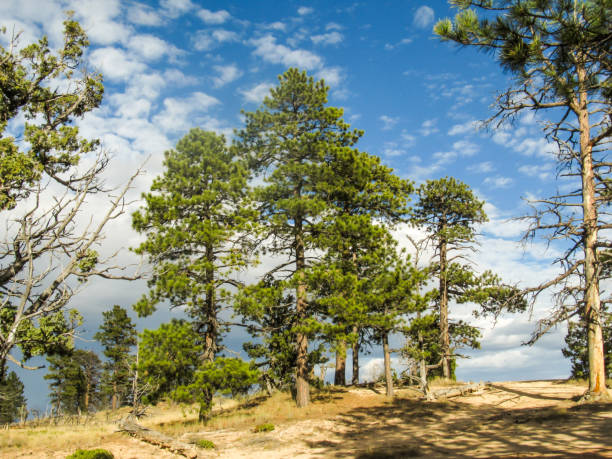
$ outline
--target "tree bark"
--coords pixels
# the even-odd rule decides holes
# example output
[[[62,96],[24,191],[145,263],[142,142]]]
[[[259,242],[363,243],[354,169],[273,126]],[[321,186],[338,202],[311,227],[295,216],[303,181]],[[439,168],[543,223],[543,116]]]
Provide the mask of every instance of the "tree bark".
[[[296,403],[298,407],[304,407],[308,405],[310,400],[310,394],[308,380],[308,337],[301,329],[296,335],[297,354],[296,363]],[[298,280],[298,284],[296,288],[296,312],[298,319],[298,324],[302,324],[306,317],[307,301],[306,297],[307,287],[304,280],[305,258],[305,253],[304,244],[301,237],[301,232],[298,231],[298,235],[296,238],[296,265]]]
[[[215,280],[213,264],[215,260],[213,244],[208,244],[206,248],[206,255],[209,265],[206,270],[206,284],[205,313],[206,330],[204,338],[204,346],[203,361],[208,362],[213,362],[217,351],[218,321],[215,300],[215,289],[214,282]]]
[[[346,386],[346,342],[343,341],[337,344],[339,348],[336,351],[336,360],[334,380],[334,384],[338,386]]]
[[[388,339],[388,333],[384,332],[382,339],[383,343],[384,359],[384,366],[386,385],[386,397],[393,397],[393,383],[391,371],[390,354]]]
[[[598,219],[595,198],[595,183],[592,156],[592,147],[590,141],[590,125],[588,109],[588,97],[586,87],[586,71],[582,65],[577,65],[577,73],[580,86],[580,90],[577,110],[580,130],[582,197],[584,231],[583,242],[584,249],[585,301],[584,314],[587,326],[588,357],[589,367],[589,393],[600,394],[607,392],[605,381],[605,364],[603,346],[603,339],[600,312],[601,308],[599,289],[599,271],[596,248],[598,233]]]
[[[450,353],[450,343],[448,317],[448,296],[447,273],[447,246],[444,237],[440,242],[439,254],[440,262],[439,291],[440,298],[439,303],[440,339],[442,354],[442,369],[444,378],[449,379],[451,376],[449,359]],[[444,222],[441,227],[441,233],[445,230]]]
[[[117,409],[118,405],[118,395],[117,384],[116,380],[114,381],[113,382],[113,391],[111,404],[112,408],[113,411]]]
[[[357,339],[352,345],[352,382],[351,380],[352,385],[359,385],[359,354],[360,348],[358,334],[359,330],[358,330],[357,326],[353,326],[352,332],[357,335]]]

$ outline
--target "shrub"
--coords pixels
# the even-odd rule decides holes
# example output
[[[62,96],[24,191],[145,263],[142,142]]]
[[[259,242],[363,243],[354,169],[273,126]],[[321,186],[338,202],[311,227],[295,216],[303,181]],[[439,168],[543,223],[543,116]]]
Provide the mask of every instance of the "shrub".
[[[84,450],[80,449],[65,459],[114,459],[113,454],[107,450],[103,449]]]
[[[256,433],[261,432],[267,432],[272,431],[276,428],[275,427],[272,423],[262,423],[264,424],[260,424],[255,427],[254,430]]]
[[[204,449],[214,449],[215,447],[214,443],[212,441],[204,439],[200,439],[195,442],[196,446],[197,446]]]

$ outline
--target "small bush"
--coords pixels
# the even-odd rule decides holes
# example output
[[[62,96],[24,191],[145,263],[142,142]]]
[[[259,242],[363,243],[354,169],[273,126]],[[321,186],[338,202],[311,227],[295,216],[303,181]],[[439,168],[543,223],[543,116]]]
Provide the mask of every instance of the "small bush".
[[[200,439],[195,442],[195,445],[199,447],[199,448],[208,449],[214,449],[215,447],[214,443],[212,441],[204,439]]]
[[[80,449],[65,459],[114,459],[113,454],[107,450],[103,449],[85,450]]]
[[[269,432],[274,430],[275,428],[274,424],[270,423],[265,423],[257,425],[254,429],[254,432],[258,433],[261,432]]]

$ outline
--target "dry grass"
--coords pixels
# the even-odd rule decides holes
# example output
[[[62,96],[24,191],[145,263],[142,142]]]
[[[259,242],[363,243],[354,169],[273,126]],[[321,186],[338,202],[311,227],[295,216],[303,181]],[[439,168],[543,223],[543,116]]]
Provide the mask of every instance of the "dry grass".
[[[319,391],[313,391],[312,402],[306,408],[297,409],[294,401],[288,393],[278,392],[269,397],[261,394],[255,395],[231,406],[227,404],[220,409],[216,407],[213,411],[213,417],[204,425],[197,421],[197,406],[183,408],[185,416],[176,408],[173,412],[167,408],[162,408],[163,417],[158,416],[154,413],[142,423],[170,435],[177,436],[187,433],[205,430],[245,429],[252,430],[255,426],[268,423],[278,425],[290,423],[307,419],[325,419],[350,409],[352,404],[361,404],[363,400],[355,401],[354,390],[342,388],[326,388]],[[372,392],[365,389],[359,389],[358,391]],[[385,399],[381,399],[380,403],[386,403]]]
[[[59,424],[54,426],[10,428],[0,434],[0,457],[15,457],[17,452],[39,450],[41,446],[50,451],[83,449],[96,448],[110,435],[114,432],[115,427],[109,424],[95,425],[65,425]]]

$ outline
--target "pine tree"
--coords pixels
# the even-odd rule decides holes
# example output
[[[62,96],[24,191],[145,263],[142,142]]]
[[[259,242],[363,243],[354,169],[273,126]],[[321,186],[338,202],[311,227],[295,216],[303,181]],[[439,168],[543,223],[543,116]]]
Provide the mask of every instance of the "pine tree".
[[[353,383],[358,384],[358,368],[360,320],[368,305],[358,301],[357,286],[350,283],[360,283],[369,262],[369,254],[378,250],[387,238],[386,232],[405,217],[409,196],[413,190],[412,183],[395,175],[392,170],[380,163],[380,158],[352,147],[332,148],[327,165],[329,180],[325,180],[320,188],[332,209],[323,217],[322,246],[328,251],[321,264],[324,269],[337,269],[336,275],[348,276],[345,290],[327,291],[328,316],[339,326],[334,331],[336,346],[336,371],[334,380],[336,385],[345,385],[346,353],[347,340],[352,341],[353,361]],[[337,305],[332,304],[335,296]],[[340,285],[337,278],[335,284]]]
[[[226,146],[224,136],[194,128],[177,143],[176,149],[165,152],[164,173],[154,181],[150,192],[144,196],[146,204],[144,209],[133,214],[134,229],[147,235],[147,240],[136,249],[137,253],[147,254],[155,272],[149,283],[151,289],[148,296],[143,297],[134,307],[142,317],[151,314],[159,302],[169,300],[171,307],[184,307],[192,318],[195,329],[203,338],[204,351],[202,357],[206,361],[212,361],[219,350],[222,328],[218,315],[231,296],[227,287],[239,285],[233,276],[234,272],[245,267],[252,249],[250,237],[253,227],[254,214],[247,202],[247,170],[242,162],[237,160],[234,151]]]
[[[401,331],[406,327],[406,316],[419,312],[424,311],[428,304],[431,294],[422,292],[424,286],[428,279],[428,270],[418,269],[404,253],[398,254],[395,244],[389,244],[382,252],[379,257],[378,270],[368,283],[369,287],[367,296],[370,307],[368,322],[369,327],[373,329],[375,338],[383,347],[384,372],[386,384],[386,396],[393,397],[393,381],[391,373],[391,351],[389,347],[389,338],[392,333]]]
[[[204,349],[202,338],[193,328],[192,324],[184,320],[173,319],[170,323],[161,324],[157,330],[144,330],[141,336],[141,341],[139,347],[139,376],[154,389],[145,398],[144,403],[155,403],[165,396],[169,396],[174,391],[181,386],[186,386],[192,383],[196,371],[202,361],[201,357]]]
[[[557,144],[558,171],[581,178],[581,184],[576,191],[560,194],[533,202],[534,213],[526,218],[531,222],[524,239],[529,240],[540,233],[550,241],[564,239],[568,242],[564,255],[557,260],[563,270],[561,274],[538,286],[526,289],[535,299],[541,291],[556,286],[556,306],[548,317],[540,321],[530,341],[534,342],[554,326],[578,311],[582,312],[588,337],[589,375],[588,394],[599,395],[606,392],[600,293],[599,286],[602,269],[599,251],[611,247],[602,230],[609,227],[608,214],[603,208],[609,205],[610,197],[608,154],[612,129],[611,109],[612,97],[609,34],[612,27],[612,9],[608,0],[452,0],[452,4],[460,10],[454,21],[446,19],[437,23],[433,31],[442,38],[465,46],[473,46],[493,54],[502,67],[515,77],[513,86],[499,95],[496,101],[498,112],[488,121],[500,123],[513,119],[525,111],[545,112],[554,118],[545,124],[544,131],[549,140]],[[477,10],[483,10],[485,17],[478,19]],[[577,291],[580,297],[575,301]]]
[[[279,85],[271,90],[260,110],[244,113],[246,127],[237,133],[237,147],[249,160],[254,171],[263,176],[264,184],[255,190],[270,253],[287,257],[287,261],[277,266],[273,272],[283,271],[290,279],[295,290],[296,336],[296,401],[299,408],[309,404],[308,367],[308,340],[321,325],[312,315],[307,293],[306,271],[311,263],[313,251],[321,247],[320,235],[322,229],[319,221],[330,209],[330,205],[325,199],[321,189],[322,185],[336,179],[329,171],[328,160],[336,149],[354,146],[362,133],[352,129],[342,119],[342,109],[326,106],[328,89],[323,80],[317,81],[296,69],[290,69],[279,77]]]
[[[49,386],[51,390],[50,399],[56,414],[64,413],[73,414],[87,411],[94,406],[97,400],[97,391],[100,372],[100,360],[94,352],[77,349],[67,354],[61,355],[48,356],[49,369],[44,378],[50,381]]]
[[[104,366],[108,376],[105,380],[103,390],[110,394],[112,410],[116,410],[129,391],[129,372],[132,361],[130,354],[131,348],[137,344],[137,337],[135,325],[128,315],[126,310],[118,305],[114,305],[111,310],[103,312],[103,323],[98,331],[93,337],[104,346],[104,355],[108,360]]]
[[[481,313],[488,313],[503,303],[508,311],[524,310],[525,304],[515,288],[503,285],[499,277],[487,270],[478,277],[469,264],[460,264],[456,260],[465,259],[465,251],[474,249],[476,233],[476,225],[487,221],[483,201],[478,200],[467,185],[451,177],[437,180],[430,180],[420,186],[417,191],[418,199],[411,214],[413,224],[428,231],[428,237],[434,245],[436,262],[435,272],[439,280],[437,301],[440,331],[441,361],[442,374],[446,378],[452,378],[451,365],[452,358],[449,328],[449,301],[454,300],[460,303],[475,302],[481,306]]]
[[[14,422],[17,418],[21,410],[26,404],[26,400],[24,396],[24,386],[15,372],[11,371],[6,377],[1,379],[0,386],[0,424],[8,424]]]

